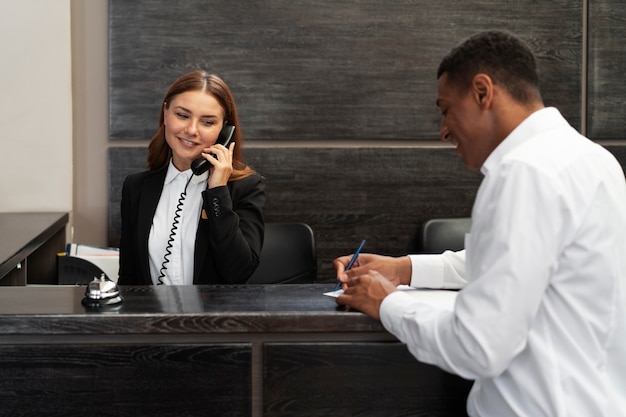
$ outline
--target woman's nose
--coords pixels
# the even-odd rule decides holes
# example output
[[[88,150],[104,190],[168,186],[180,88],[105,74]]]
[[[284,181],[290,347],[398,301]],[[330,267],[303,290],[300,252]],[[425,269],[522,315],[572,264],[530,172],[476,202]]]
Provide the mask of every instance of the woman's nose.
[[[195,120],[189,119],[186,125],[185,130],[187,134],[191,135],[195,135],[197,132],[197,124]]]

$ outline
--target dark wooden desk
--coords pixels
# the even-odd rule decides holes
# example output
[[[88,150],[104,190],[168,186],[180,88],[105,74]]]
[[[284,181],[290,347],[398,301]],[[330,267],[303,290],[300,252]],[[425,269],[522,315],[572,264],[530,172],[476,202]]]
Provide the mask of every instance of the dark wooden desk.
[[[56,262],[56,253],[64,250],[66,241],[65,228],[69,218],[68,213],[54,212],[44,212],[40,213],[0,213],[0,285],[24,285],[28,283],[47,284],[55,284],[57,279]]]
[[[326,284],[307,285],[146,287],[123,287],[124,304],[106,311],[89,311],[81,303],[85,287],[3,287],[0,293],[0,415],[40,416],[108,415],[113,416],[386,416],[464,416],[468,382],[416,361],[401,344],[377,322],[358,312],[338,310],[334,300],[321,294],[331,288]]]

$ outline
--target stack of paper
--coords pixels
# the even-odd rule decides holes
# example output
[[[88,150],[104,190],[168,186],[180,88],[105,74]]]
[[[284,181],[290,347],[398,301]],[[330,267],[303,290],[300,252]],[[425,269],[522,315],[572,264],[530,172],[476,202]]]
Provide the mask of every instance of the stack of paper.
[[[68,243],[66,249],[65,255],[84,259],[96,265],[112,280],[117,282],[119,269],[119,248],[94,246],[72,243]]]

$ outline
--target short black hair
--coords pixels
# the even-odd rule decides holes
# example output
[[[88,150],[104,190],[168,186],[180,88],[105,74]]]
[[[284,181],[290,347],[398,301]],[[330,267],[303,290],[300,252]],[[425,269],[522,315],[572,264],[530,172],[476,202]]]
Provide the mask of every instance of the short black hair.
[[[494,83],[504,88],[517,101],[521,103],[529,103],[537,100],[541,101],[541,96],[539,88],[539,80],[535,57],[528,45],[518,37],[509,32],[493,30],[482,32],[472,36],[454,48],[442,59],[437,72],[437,79],[446,72],[448,81],[455,85],[463,92],[470,88],[473,77],[479,73],[484,73],[490,76]]]

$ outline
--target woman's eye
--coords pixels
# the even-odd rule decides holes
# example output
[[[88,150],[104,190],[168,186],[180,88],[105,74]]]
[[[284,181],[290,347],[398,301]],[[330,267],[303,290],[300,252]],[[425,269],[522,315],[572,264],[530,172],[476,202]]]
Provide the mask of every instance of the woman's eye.
[[[178,112],[177,111],[176,116],[182,119],[187,119],[188,117],[187,115],[183,113]]]
[[[202,121],[201,123],[205,126],[211,126],[215,124],[215,122],[213,121]]]

